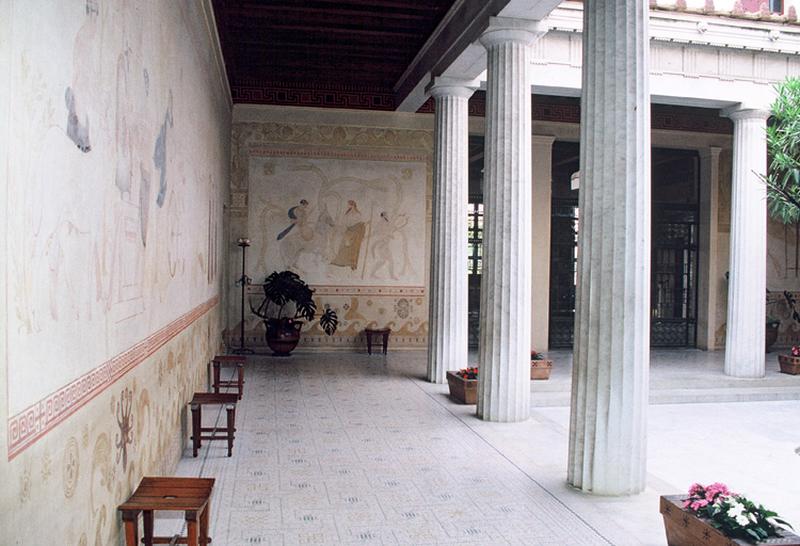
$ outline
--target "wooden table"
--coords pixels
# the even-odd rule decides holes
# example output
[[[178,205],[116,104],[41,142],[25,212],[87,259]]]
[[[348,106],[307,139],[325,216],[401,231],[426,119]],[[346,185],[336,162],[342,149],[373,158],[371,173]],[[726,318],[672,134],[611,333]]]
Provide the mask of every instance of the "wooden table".
[[[242,400],[244,380],[244,365],[246,361],[246,357],[238,355],[217,355],[212,359],[213,375],[213,387],[214,393],[219,393],[220,388],[236,387],[239,400]],[[237,369],[237,380],[220,380],[220,373],[222,364],[235,365]]]
[[[138,517],[141,512],[143,516],[143,543],[147,546],[155,544],[170,544],[171,537],[153,537],[153,512],[157,510],[184,511],[187,525],[187,536],[179,539],[178,543],[193,546],[205,545],[211,542],[208,533],[210,497],[215,480],[210,478],[144,477],[135,491],[127,501],[118,507],[124,523],[126,546],[139,546],[138,529]]]
[[[382,336],[382,340],[383,354],[387,354],[389,336],[391,332],[391,328],[368,328],[364,330],[366,338],[368,350],[368,354],[372,354],[372,335],[378,335]]]
[[[198,451],[201,446],[201,440],[228,440],[228,457],[232,455],[235,427],[235,409],[238,395],[233,393],[195,393],[190,403],[192,416],[192,423],[193,457],[197,457]],[[214,427],[201,427],[202,405],[225,405],[227,414],[227,427],[221,431]],[[211,433],[206,435],[202,433]]]

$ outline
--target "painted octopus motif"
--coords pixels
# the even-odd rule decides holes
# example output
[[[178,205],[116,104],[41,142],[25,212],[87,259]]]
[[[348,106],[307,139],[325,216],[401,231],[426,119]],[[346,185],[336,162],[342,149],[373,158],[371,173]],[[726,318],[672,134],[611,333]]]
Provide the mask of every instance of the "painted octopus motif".
[[[133,394],[131,390],[126,388],[122,392],[120,396],[120,400],[116,405],[116,419],[118,424],[119,430],[116,436],[115,445],[117,451],[116,462],[118,463],[122,460],[123,473],[127,467],[127,446],[133,442],[133,428],[131,414]]]

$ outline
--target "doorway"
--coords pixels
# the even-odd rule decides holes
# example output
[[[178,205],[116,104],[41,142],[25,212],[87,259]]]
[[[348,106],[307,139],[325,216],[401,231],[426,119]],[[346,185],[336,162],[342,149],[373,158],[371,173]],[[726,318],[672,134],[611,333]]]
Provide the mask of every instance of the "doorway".
[[[651,232],[651,347],[695,347],[697,334],[697,295],[699,208],[699,154],[695,151],[660,148],[652,148],[651,177],[652,191]],[[577,247],[580,219],[577,190],[570,189],[570,177],[579,167],[579,143],[558,141],[553,144],[552,171],[549,336],[549,348],[571,348],[573,344],[577,272]],[[469,140],[468,275],[469,280],[468,325],[470,348],[479,346],[480,286],[483,243],[483,136],[471,136]]]
[[[651,347],[696,347],[697,323],[697,287],[699,208],[699,155],[694,151],[652,148],[651,269]],[[575,288],[577,277],[577,238],[579,227],[578,192],[570,188],[570,176],[579,169],[579,143],[555,142],[553,148],[553,181],[552,198],[549,342],[550,348],[571,348],[573,344],[575,301]]]

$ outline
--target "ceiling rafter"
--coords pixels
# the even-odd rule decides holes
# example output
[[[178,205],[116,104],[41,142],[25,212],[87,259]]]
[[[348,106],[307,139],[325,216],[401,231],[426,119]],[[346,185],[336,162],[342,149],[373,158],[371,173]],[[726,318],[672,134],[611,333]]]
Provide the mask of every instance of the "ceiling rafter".
[[[329,89],[333,92],[363,93],[363,104],[370,104],[372,95],[384,108],[392,103],[392,87],[452,5],[454,0],[291,0],[279,2],[275,0],[212,0],[231,87],[241,86],[249,90],[241,96],[262,97],[268,102],[274,93],[252,91],[260,83],[265,91],[277,89]]]

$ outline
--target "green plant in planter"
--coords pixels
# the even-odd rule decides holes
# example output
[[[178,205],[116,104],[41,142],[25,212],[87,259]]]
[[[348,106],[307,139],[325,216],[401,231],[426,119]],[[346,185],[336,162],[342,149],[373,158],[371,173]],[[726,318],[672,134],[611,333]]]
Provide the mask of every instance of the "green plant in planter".
[[[265,322],[267,342],[276,355],[288,355],[298,343],[303,320],[310,322],[316,318],[317,306],[313,298],[313,290],[296,273],[287,270],[280,272],[274,272],[267,276],[263,284],[264,298],[256,308],[250,303],[251,311]],[[327,335],[332,335],[338,327],[338,317],[335,311],[326,305],[319,318],[320,326]]]

